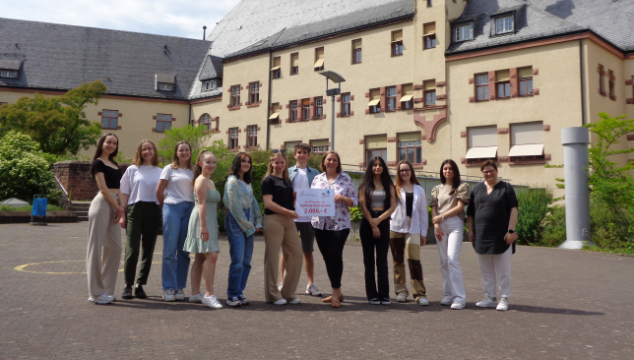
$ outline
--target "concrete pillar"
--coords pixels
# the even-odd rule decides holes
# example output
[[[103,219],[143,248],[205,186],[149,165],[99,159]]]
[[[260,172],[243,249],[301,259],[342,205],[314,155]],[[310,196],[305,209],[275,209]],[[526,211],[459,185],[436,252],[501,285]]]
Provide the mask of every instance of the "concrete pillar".
[[[580,127],[571,127],[562,129],[562,144],[564,147],[564,170],[565,190],[566,232],[567,240],[558,247],[568,249],[581,249],[583,245],[590,242],[590,221],[588,179],[587,166],[588,168],[588,154],[589,134],[588,128]]]

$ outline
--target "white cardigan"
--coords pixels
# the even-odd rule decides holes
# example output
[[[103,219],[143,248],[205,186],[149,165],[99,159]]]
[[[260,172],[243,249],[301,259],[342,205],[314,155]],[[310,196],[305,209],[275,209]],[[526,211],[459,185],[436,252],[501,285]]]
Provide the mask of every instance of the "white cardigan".
[[[400,193],[401,201],[397,203],[396,209],[391,217],[390,228],[391,231],[400,233],[419,234],[426,237],[428,228],[428,219],[426,195],[424,189],[418,185],[414,185],[413,192],[414,193],[411,221],[408,229],[408,222],[406,208],[406,200],[405,191],[401,188]]]

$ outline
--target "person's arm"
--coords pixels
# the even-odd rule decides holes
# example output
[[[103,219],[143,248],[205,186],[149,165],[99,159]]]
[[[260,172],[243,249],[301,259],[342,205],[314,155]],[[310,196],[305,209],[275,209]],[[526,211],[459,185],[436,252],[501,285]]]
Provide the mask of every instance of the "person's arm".
[[[164,179],[160,179],[157,186],[156,193],[157,199],[161,208],[162,208],[164,200],[164,195],[168,182],[168,180]]]
[[[293,218],[297,218],[299,217],[297,213],[295,211],[287,209],[278,204],[273,201],[273,195],[271,194],[266,194],[268,195],[263,195],[264,205],[265,203],[266,208],[278,214],[284,215]]]
[[[515,230],[516,225],[518,216],[518,208],[514,206],[511,210],[510,218],[508,226],[509,231],[510,230]],[[519,235],[518,234],[514,232],[513,234],[507,232],[504,237],[504,240],[508,243],[506,244],[510,245],[518,239]]]
[[[226,181],[223,199],[225,205],[239,226],[248,236],[255,232],[255,227],[252,222],[248,220],[244,214],[242,206],[239,200],[239,182],[236,177],[232,177]]]
[[[475,219],[476,210],[475,201],[474,203],[475,197],[475,193],[473,190],[470,194],[469,201],[469,206],[467,210],[468,222],[469,239],[472,244],[475,244],[474,217]]]
[[[423,246],[426,244],[426,237],[429,225],[427,209],[427,204],[425,192],[421,187],[421,195],[419,201],[419,207],[418,209],[419,217],[420,241],[420,245]]]
[[[105,177],[103,172],[96,172],[94,176],[98,186],[99,191],[103,196],[106,201],[111,205],[113,209],[116,213],[116,219],[114,223],[117,223],[122,215],[123,209],[118,205],[117,201],[109,190],[107,186],[105,181]]]
[[[209,230],[207,227],[206,219],[207,211],[206,199],[206,195],[208,188],[207,182],[205,181],[204,177],[197,177],[194,187],[198,203],[199,209],[200,229],[200,236],[203,242],[209,241]]]
[[[335,201],[342,201],[349,207],[358,206],[359,202],[355,189],[354,185],[351,179],[348,175],[344,173],[342,177],[345,180],[341,184],[343,188],[342,192],[340,193],[341,197],[339,200],[337,200],[337,196],[335,196]]]
[[[366,187],[362,186],[359,189],[359,208],[361,208],[362,213],[364,217],[370,224],[374,226],[373,221],[373,219],[366,205],[366,195],[365,188]]]
[[[263,221],[262,214],[260,208],[260,207],[254,196],[251,196],[251,206],[254,210],[255,216],[255,225],[256,231],[261,231],[262,229],[262,219]]]
[[[464,209],[465,204],[462,200],[458,200],[455,206],[449,210],[442,214],[437,214],[433,219],[435,223],[439,223],[443,221],[462,212]]]

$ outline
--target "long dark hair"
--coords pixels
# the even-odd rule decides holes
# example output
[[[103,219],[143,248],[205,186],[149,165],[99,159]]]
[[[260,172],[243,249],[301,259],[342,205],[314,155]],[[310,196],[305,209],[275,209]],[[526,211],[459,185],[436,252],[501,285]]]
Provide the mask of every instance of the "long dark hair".
[[[459,170],[457,165],[453,160],[449,159],[442,161],[442,163],[440,169],[440,178],[442,185],[446,184],[446,179],[444,175],[443,174],[443,169],[445,164],[450,164],[452,168],[454,175],[452,183],[452,190],[449,195],[453,195],[455,192],[459,187],[461,183],[461,179]]]
[[[359,193],[363,187],[365,190],[366,208],[371,211],[371,196],[375,189],[374,181],[373,180],[374,174],[372,170],[374,164],[378,159],[384,171],[381,174],[381,182],[385,191],[386,195],[384,202],[384,209],[386,210],[390,208],[391,204],[391,189],[395,187],[389,174],[389,170],[385,162],[381,157],[377,156],[372,159],[369,163],[359,188]]]
[[[231,164],[227,178],[232,174],[240,179],[239,172],[241,168],[241,163],[247,156],[251,165],[250,170],[243,174],[242,180],[247,184],[251,184],[251,175],[253,166],[252,159],[246,152],[239,152],[235,157]]]
[[[109,155],[108,160],[110,161],[117,166],[118,166],[117,162],[113,159],[117,156],[118,152],[118,138],[115,134],[110,132],[103,135],[102,135],[98,141],[97,146],[94,157],[93,158],[93,162],[102,155],[103,145],[105,141],[105,140],[108,136],[112,136],[116,138],[117,140],[117,145],[114,151]],[[92,165],[91,166],[89,172],[92,177],[94,178],[94,173]]]

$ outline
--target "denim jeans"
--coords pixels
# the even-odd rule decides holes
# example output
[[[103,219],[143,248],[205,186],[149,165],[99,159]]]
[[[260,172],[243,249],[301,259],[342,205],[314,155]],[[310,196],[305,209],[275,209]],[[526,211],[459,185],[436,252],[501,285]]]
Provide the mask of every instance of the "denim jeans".
[[[177,290],[186,288],[186,284],[190,261],[189,252],[182,251],[187,234],[190,216],[194,206],[194,202],[183,202],[176,204],[163,204],[163,239],[164,243],[163,252],[162,275],[162,289],[173,289]]]
[[[231,263],[228,275],[228,279],[227,294],[228,298],[236,297],[242,295],[246,285],[251,268],[251,262],[254,245],[254,239],[253,235],[247,237],[237,223],[234,217],[228,212],[225,218],[225,229],[227,233],[230,250]],[[249,219],[250,215],[249,209],[243,209],[246,218]]]

